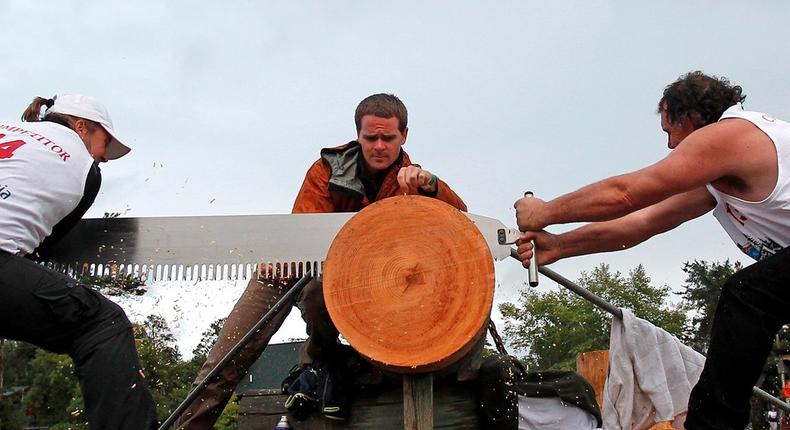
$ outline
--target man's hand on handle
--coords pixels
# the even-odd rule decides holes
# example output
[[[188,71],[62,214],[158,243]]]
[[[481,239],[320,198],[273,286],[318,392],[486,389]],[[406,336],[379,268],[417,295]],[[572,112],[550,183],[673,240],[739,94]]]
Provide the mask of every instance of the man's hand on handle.
[[[516,201],[514,205],[517,221],[520,231],[527,232],[543,228],[546,224],[535,221],[541,219],[537,216],[539,209],[545,206],[545,201],[535,198],[532,191],[526,191],[523,198]],[[518,254],[523,266],[528,270],[529,285],[535,287],[539,285],[538,275],[539,269],[538,267],[541,261],[540,256],[537,250],[539,246],[534,238],[526,238],[522,237],[517,243],[524,252]],[[529,258],[523,258],[529,254]],[[533,225],[538,227],[531,228]]]
[[[561,244],[558,236],[544,231],[526,231],[516,242],[518,255],[524,268],[529,268],[530,262],[533,256],[533,240],[534,246],[540,249],[537,262],[539,266],[548,265],[558,260],[561,256],[560,254]]]
[[[541,212],[546,203],[542,200],[538,198],[530,196],[526,196],[514,202],[514,207],[516,210],[516,219],[519,230],[523,232],[541,230],[549,224],[541,219]]]

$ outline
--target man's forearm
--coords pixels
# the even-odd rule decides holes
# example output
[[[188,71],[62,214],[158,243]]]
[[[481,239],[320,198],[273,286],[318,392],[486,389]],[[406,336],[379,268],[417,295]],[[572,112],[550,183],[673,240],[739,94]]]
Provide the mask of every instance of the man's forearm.
[[[547,202],[543,207],[539,216],[540,220],[546,225],[559,224],[575,222],[593,222],[613,220],[633,212],[645,206],[650,202],[636,202],[627,181],[630,175],[620,175],[583,187],[578,190]]]
[[[556,235],[561,245],[559,253],[562,258],[599,252],[615,251],[630,248],[654,236],[670,230],[691,219],[696,218],[712,210],[715,206],[716,202],[704,187],[671,197],[657,204],[639,210],[617,219],[601,222],[594,222],[563,234]]]
[[[615,221],[597,222],[591,223],[576,229],[557,235],[561,245],[559,258],[565,258],[596,253],[623,250],[634,246],[648,239],[650,235],[631,228],[618,227],[622,220],[613,220]]]

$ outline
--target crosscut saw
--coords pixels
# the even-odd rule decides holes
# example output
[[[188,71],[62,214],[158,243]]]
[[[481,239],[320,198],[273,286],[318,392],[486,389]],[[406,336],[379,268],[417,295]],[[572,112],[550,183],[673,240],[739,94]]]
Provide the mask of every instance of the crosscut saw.
[[[246,279],[259,268],[266,274],[289,277],[300,276],[307,271],[319,274],[334,237],[355,212],[341,213],[165,217],[83,219],[61,240],[51,250],[43,261],[50,267],[68,274],[88,274],[96,276],[122,274],[139,276],[147,280],[227,280]],[[466,213],[485,238],[495,261],[510,257],[511,245],[521,235],[518,230],[507,227],[498,219]]]

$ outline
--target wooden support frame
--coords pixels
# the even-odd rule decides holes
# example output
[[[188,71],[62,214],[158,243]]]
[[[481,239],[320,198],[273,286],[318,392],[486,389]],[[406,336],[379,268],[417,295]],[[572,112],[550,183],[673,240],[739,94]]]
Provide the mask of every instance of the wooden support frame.
[[[433,374],[427,373],[425,374],[409,374],[403,375],[403,412],[404,430],[433,430]]]

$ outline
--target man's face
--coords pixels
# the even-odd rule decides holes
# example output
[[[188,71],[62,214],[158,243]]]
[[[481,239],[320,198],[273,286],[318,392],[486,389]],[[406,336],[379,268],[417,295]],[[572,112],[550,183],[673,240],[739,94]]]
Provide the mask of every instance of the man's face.
[[[674,149],[689,135],[694,131],[693,123],[689,118],[673,123],[670,122],[668,115],[665,109],[661,109],[661,126],[668,136],[668,144],[669,149]]]
[[[408,130],[406,128],[402,134],[399,129],[399,122],[397,117],[383,118],[372,115],[364,115],[361,120],[361,126],[358,138],[366,165],[371,170],[376,172],[388,169],[397,159],[400,153],[400,147],[405,143]]]

